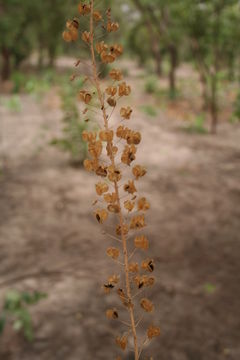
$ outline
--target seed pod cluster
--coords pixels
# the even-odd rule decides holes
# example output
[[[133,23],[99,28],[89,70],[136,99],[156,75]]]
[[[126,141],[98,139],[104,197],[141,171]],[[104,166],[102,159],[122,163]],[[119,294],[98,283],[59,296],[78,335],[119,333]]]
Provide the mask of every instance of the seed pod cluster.
[[[145,289],[154,285],[156,279],[152,275],[155,269],[154,259],[147,258],[140,263],[134,259],[135,253],[140,253],[149,249],[149,241],[144,232],[146,225],[146,213],[150,208],[150,204],[146,198],[138,195],[137,184],[141,178],[145,176],[147,172],[144,166],[136,163],[139,143],[140,145],[142,138],[140,131],[125,126],[126,122],[130,123],[133,115],[133,109],[127,105],[117,107],[122,98],[131,96],[132,90],[129,84],[125,81],[121,70],[112,65],[123,53],[123,48],[121,44],[96,40],[96,26],[100,23],[106,35],[119,31],[119,24],[112,20],[112,13],[110,8],[105,13],[94,7],[94,0],[82,2],[78,5],[79,18],[67,21],[63,37],[66,42],[79,41],[89,48],[92,73],[85,78],[84,87],[78,92],[78,101],[84,105],[83,114],[89,113],[94,110],[94,114],[101,113],[101,119],[96,118],[99,128],[96,132],[96,127],[82,133],[82,137],[88,147],[89,156],[84,162],[85,169],[98,177],[95,187],[97,199],[93,202],[95,219],[102,226],[114,216],[117,220],[114,234],[108,234],[119,243],[106,247],[106,253],[110,260],[123,266],[124,271],[121,276],[111,275],[103,285],[104,292],[108,294],[112,293],[116,295],[119,302],[119,308],[106,309],[106,317],[110,320],[122,320],[122,313],[120,307],[124,307],[130,315],[129,324],[123,321],[128,328],[114,339],[120,351],[125,351],[132,342],[129,338],[133,337],[135,359],[140,359],[139,354],[142,347],[137,334],[137,311],[149,313],[154,312],[154,306],[151,300],[146,297],[139,298],[139,294]],[[111,68],[108,74],[109,86],[103,85],[100,80],[97,65],[98,61],[101,65],[110,64]],[[160,335],[160,329],[156,326],[150,325],[146,332],[146,339],[151,340],[155,337]],[[115,129],[111,123],[112,113],[122,122]],[[87,17],[89,21],[89,28],[81,27],[82,17]],[[124,168],[130,169],[126,178]],[[131,256],[129,247],[135,249]],[[77,60],[76,67],[80,64],[81,60]],[[119,356],[115,359],[119,360],[123,357]],[[88,117],[87,122],[91,122]]]

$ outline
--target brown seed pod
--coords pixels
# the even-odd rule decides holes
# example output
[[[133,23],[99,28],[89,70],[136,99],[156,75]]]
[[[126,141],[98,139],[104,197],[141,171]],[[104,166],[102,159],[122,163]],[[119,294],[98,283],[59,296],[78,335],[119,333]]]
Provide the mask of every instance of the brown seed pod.
[[[106,312],[106,317],[109,319],[118,319],[119,315],[118,317],[118,313],[117,309],[113,308],[115,309],[108,309]]]
[[[133,193],[137,192],[136,188],[134,184],[134,181],[130,180],[129,180],[127,184],[124,185],[124,191],[128,192],[130,194],[135,194]]]
[[[105,193],[109,190],[109,186],[106,183],[100,182],[95,185],[97,194],[100,196],[104,193]]]
[[[149,243],[147,238],[143,235],[139,236],[137,236],[134,241],[135,247],[140,249],[147,250],[149,247]]]
[[[116,69],[112,69],[109,74],[110,77],[114,80],[118,81],[122,80],[123,76],[121,71]]]
[[[129,120],[133,111],[130,107],[124,108],[125,107],[121,108],[120,113],[121,117],[127,120]]]
[[[124,351],[126,348],[128,343],[128,339],[127,336],[123,335],[125,336],[119,337],[121,336],[116,337],[116,344]]]
[[[120,253],[119,249],[112,247],[111,247],[107,249],[107,255],[115,260],[119,257]]]
[[[130,229],[140,229],[146,226],[145,222],[145,218],[143,214],[135,216],[131,219],[130,225]]]
[[[148,312],[152,312],[154,310],[154,306],[151,301],[146,298],[142,298],[144,299],[141,299],[140,304],[144,311]]]
[[[120,208],[119,205],[115,204],[111,204],[109,205],[108,206],[108,211],[114,213],[119,213],[120,212]]]
[[[107,103],[110,105],[108,106],[115,107],[116,107],[116,101],[113,97],[109,97],[107,100]]]
[[[127,235],[129,231],[128,225],[127,224],[123,224],[123,226],[118,225],[116,228],[116,234],[120,236],[122,235],[123,232],[123,235]]]
[[[81,37],[84,42],[89,43],[90,43],[90,32],[86,31],[83,32]]]
[[[147,335],[148,339],[154,339],[152,338],[156,337],[160,336],[160,328],[152,325],[150,325],[147,331]]]
[[[81,2],[78,6],[78,10],[80,15],[86,15],[90,14],[91,10],[91,6],[86,4],[81,4]]]
[[[134,176],[135,176],[136,180],[140,179],[139,178],[144,176],[147,172],[145,168],[139,165],[138,165],[134,166],[134,167],[132,171]]]
[[[98,209],[95,213],[96,218],[99,223],[102,224],[107,220],[108,216],[108,212],[104,209]]]
[[[124,208],[130,212],[134,209],[135,203],[128,200],[127,199],[124,203]]]
[[[129,266],[129,272],[130,272],[134,273],[139,271],[139,267],[138,263],[130,263]]]
[[[88,92],[84,90],[80,90],[78,96],[79,100],[83,101],[85,104],[89,104],[92,99],[92,95]]]
[[[146,270],[150,272],[153,272],[155,267],[154,262],[154,260],[152,259],[147,259],[143,261],[141,265],[142,269]]]
[[[145,211],[149,210],[150,206],[150,205],[144,196],[142,199],[141,197],[138,201],[138,211]]]

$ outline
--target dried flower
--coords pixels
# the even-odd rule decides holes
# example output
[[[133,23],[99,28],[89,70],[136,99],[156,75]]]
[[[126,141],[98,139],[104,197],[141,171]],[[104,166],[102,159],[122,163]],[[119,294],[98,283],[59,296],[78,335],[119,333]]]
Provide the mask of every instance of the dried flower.
[[[151,301],[145,298],[141,299],[141,300],[140,304],[144,311],[148,312],[152,312],[154,310],[154,306]]]
[[[152,339],[152,338],[160,336],[160,328],[152,325],[150,325],[147,331],[147,335],[148,339]]]
[[[155,278],[153,277],[151,277],[144,275],[141,276],[139,275],[134,278],[134,282],[135,282],[139,289],[143,287],[144,286],[148,287],[153,286],[155,282]]]
[[[143,235],[139,236],[137,236],[134,241],[135,247],[140,249],[147,250],[149,247],[149,243],[147,238]]]
[[[115,260],[119,257],[120,253],[119,249],[112,247],[111,247],[107,249],[107,255]]]
[[[106,88],[105,92],[110,96],[112,96],[112,97],[116,95],[117,91],[117,87],[113,86],[108,86],[110,87]]]

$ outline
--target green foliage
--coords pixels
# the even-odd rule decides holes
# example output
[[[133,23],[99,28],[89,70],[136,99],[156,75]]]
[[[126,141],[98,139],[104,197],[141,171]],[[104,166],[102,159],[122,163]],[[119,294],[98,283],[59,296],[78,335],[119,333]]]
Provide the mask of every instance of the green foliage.
[[[158,113],[157,112],[157,111],[153,106],[149,105],[143,105],[145,106],[141,106],[141,110],[146,114],[151,117],[156,117]]]
[[[13,95],[7,100],[3,101],[3,105],[9,110],[17,113],[21,111],[22,110],[21,101],[18,95]]]
[[[205,116],[204,114],[201,114],[197,115],[194,121],[191,125],[187,127],[187,131],[190,133],[206,134],[207,132],[207,130],[204,125],[205,123]]]
[[[63,121],[64,125],[62,138],[55,138],[51,141],[51,145],[55,145],[56,146],[63,151],[70,153],[71,160],[74,165],[81,165],[86,156],[87,152],[87,147],[86,143],[82,139],[82,132],[87,129],[87,123],[83,121],[80,117],[79,111],[76,102],[76,97],[77,89],[81,88],[83,83],[82,79],[81,79],[73,83],[76,86],[72,86],[72,84],[68,84],[64,86],[61,93],[62,103],[62,107],[64,114]]]
[[[6,294],[2,312],[0,315],[0,334],[2,334],[4,330],[6,322],[8,321],[13,324],[13,329],[18,332],[18,331],[22,331],[23,334],[27,341],[32,341],[34,337],[32,325],[32,319],[30,314],[28,310],[28,306],[34,305],[38,303],[42,299],[46,298],[46,294],[37,291],[33,293],[21,292],[23,293],[13,290]]]
[[[146,93],[151,94],[156,94],[158,91],[158,83],[156,77],[157,76],[153,76],[149,77],[146,81],[144,86],[145,90]]]
[[[214,284],[210,283],[206,283],[204,286],[204,289],[207,294],[211,295],[215,293],[216,291],[216,286]]]

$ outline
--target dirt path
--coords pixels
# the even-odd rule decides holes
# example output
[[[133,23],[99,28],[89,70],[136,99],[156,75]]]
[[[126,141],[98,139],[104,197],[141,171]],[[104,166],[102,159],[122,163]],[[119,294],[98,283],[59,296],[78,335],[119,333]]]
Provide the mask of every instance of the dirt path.
[[[99,233],[99,229],[91,215],[91,201],[94,197],[94,177],[82,170],[70,168],[64,155],[46,144],[59,130],[61,115],[58,106],[52,106],[53,102],[38,104],[29,96],[21,96],[23,111],[15,115],[0,105],[1,131],[4,137],[0,146],[6,166],[0,180],[0,300],[9,289],[41,290],[48,293],[48,297],[33,309],[33,315],[36,339],[32,344],[26,343],[9,328],[0,340],[0,360],[111,360],[117,353],[112,339],[117,330],[116,325],[106,322],[104,312],[114,299],[102,296],[101,285],[108,273],[112,263],[105,257],[105,249],[112,241]],[[136,90],[131,98],[137,106],[133,123],[144,135],[143,142],[138,161],[147,165],[148,175],[139,187],[151,201],[148,232],[151,239],[151,254],[157,262],[156,276],[158,280],[152,293],[156,306],[155,317],[159,320],[162,331],[162,337],[152,345],[154,360],[240,360],[240,291],[239,287],[240,279],[240,127],[222,124],[217,137],[185,134],[179,122],[170,121],[161,109],[155,118],[145,117],[139,106],[153,100],[140,93],[144,83],[137,78],[131,80]]]

